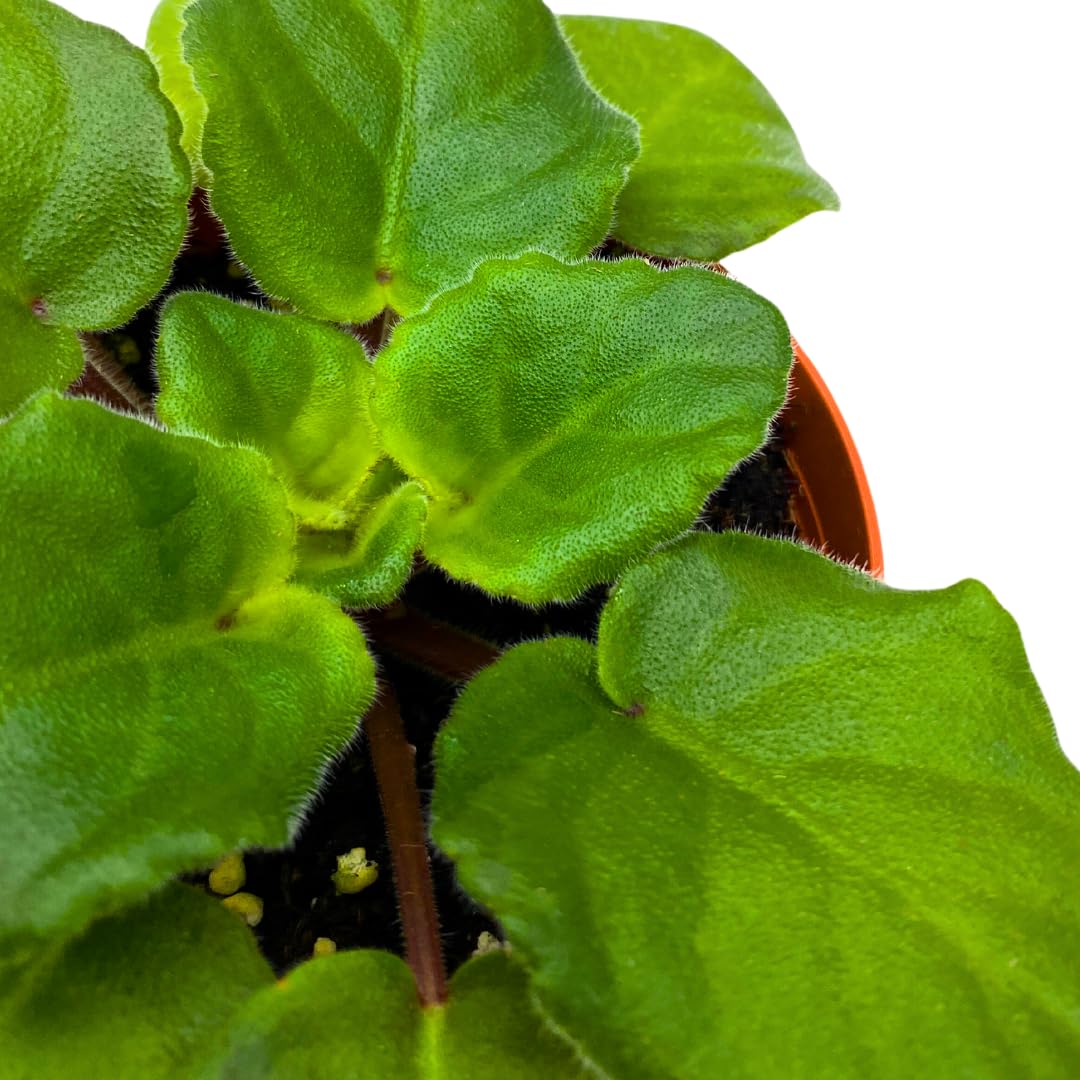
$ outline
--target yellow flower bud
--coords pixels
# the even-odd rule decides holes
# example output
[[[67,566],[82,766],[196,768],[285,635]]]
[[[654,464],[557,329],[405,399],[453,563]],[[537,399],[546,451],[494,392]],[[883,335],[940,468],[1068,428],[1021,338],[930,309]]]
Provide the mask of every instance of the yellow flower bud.
[[[335,940],[325,937],[318,937],[314,943],[313,952],[314,957],[329,955],[337,951],[337,946]]]
[[[221,902],[224,907],[242,917],[250,927],[255,927],[261,921],[263,914],[263,901],[258,897],[252,894],[244,892],[239,892],[225,898]]]
[[[358,893],[376,881],[378,876],[377,864],[366,859],[366,848],[359,847],[337,857],[338,868],[331,878],[338,894],[347,894]]]
[[[218,895],[226,896],[236,892],[245,884],[246,874],[242,853],[237,850],[226,855],[216,863],[209,876],[209,888]]]

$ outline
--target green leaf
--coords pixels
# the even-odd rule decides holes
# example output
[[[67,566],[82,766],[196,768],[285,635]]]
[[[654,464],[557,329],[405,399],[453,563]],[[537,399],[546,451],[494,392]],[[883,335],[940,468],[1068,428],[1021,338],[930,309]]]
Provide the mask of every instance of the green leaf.
[[[206,103],[195,83],[194,71],[183,55],[182,38],[186,24],[185,11],[195,0],[161,0],[152,15],[147,32],[146,50],[159,73],[161,90],[173,104],[182,122],[181,145],[191,164],[196,186],[206,189],[212,185],[212,178],[202,159],[201,142],[207,111]]]
[[[770,419],[783,403],[791,350],[784,320],[767,301],[720,274],[689,266],[664,273],[637,259],[567,265],[535,252],[515,260],[483,264],[469,284],[438,297],[425,312],[401,323],[377,364],[373,414],[387,450],[407,472],[423,481],[432,497],[423,553],[456,577],[528,602],[568,599],[590,584],[614,578],[634,559],[691,526],[704,500],[736,463],[761,445]]]
[[[15,952],[48,935],[66,935],[149,890],[176,872],[208,864],[229,849],[280,845],[288,840],[331,757],[347,743],[373,694],[373,666],[355,627],[331,602],[284,581],[293,568],[295,530],[284,492],[260,454],[169,434],[84,401],[63,400],[48,394],[35,398],[0,429],[0,589],[6,614],[0,625],[0,900],[0,944]]]
[[[327,508],[308,504],[342,502],[352,493],[381,455],[369,412],[373,368],[360,341],[336,329],[303,317],[254,308],[206,293],[183,293],[170,298],[163,311],[156,361],[161,390],[155,406],[165,425],[181,431],[205,434],[220,442],[253,446],[268,455],[288,487],[296,510],[322,516]]]
[[[239,256],[266,290],[314,317],[362,323],[387,306],[405,315],[420,309],[436,293],[465,279],[477,262],[537,246],[566,257],[583,256],[606,235],[614,201],[637,150],[636,125],[590,90],[551,13],[537,0],[344,0],[330,5],[316,0],[202,0],[187,10],[182,50],[208,107],[201,153],[214,178],[212,201]]]
[[[6,1080],[153,1080],[191,1076],[195,1066],[218,1048],[230,1017],[257,991],[273,984],[273,976],[246,926],[217,901],[188,886],[172,884],[146,901],[92,925],[79,939],[43,958],[19,981],[0,990],[0,1041],[5,1049],[0,1074]]]
[[[66,386],[82,369],[82,353],[74,331],[110,327],[124,322],[163,286],[186,230],[191,174],[178,143],[179,125],[174,112],[158,89],[156,73],[145,55],[112,30],[86,23],[44,0],[0,0],[0,254],[0,337],[7,351],[0,394],[0,416],[9,412],[37,388]]]
[[[448,1005],[423,1009],[418,1005],[412,976],[400,958],[374,950],[359,950],[318,958],[292,971],[282,985],[259,993],[233,1024],[228,1053],[201,1075],[203,1080],[274,1078],[280,1080],[341,1080],[346,1077],[394,1078],[398,1080],[438,1080],[467,1077],[471,1080],[569,1080],[593,1075],[576,1062],[567,1046],[547,1029],[529,998],[526,975],[503,953],[488,954],[468,962],[452,979]]]
[[[1061,753],[1014,623],[980,584],[968,581],[939,592],[899,592],[793,544],[736,534],[696,534],[631,570],[606,605],[597,647],[570,638],[522,645],[470,682],[438,740],[434,838],[457,862],[463,886],[498,915],[516,952],[534,970],[533,989],[558,1024],[604,1072],[620,1077],[1071,1077],[1080,1058],[1080,891],[1080,777]]]
[[[759,242],[810,213],[840,206],[833,189],[807,164],[793,130],[773,99],[755,76],[722,46],[692,29],[655,22],[599,17],[565,17],[560,21],[590,80],[606,98],[635,117],[641,125],[642,153],[617,204],[615,231],[619,238],[637,249],[664,256],[714,261]]]
[[[295,577],[297,581],[330,597],[340,604],[353,608],[366,608],[388,603],[400,592],[411,572],[414,555],[421,541],[427,508],[427,499],[420,485],[409,481],[355,514],[355,524],[339,530],[301,530],[299,538],[299,561]]]

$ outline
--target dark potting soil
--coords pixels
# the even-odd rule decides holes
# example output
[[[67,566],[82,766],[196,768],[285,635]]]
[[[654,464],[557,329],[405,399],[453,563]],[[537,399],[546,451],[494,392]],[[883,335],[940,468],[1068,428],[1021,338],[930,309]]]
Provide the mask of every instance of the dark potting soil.
[[[338,949],[375,948],[404,953],[380,804],[370,756],[362,732],[329,770],[292,846],[286,850],[245,852],[246,891],[262,899],[263,915],[254,932],[265,956],[279,974],[311,956],[317,938],[332,938]],[[540,636],[571,635],[594,640],[608,585],[594,586],[573,603],[528,608],[453,582],[438,569],[420,563],[397,603],[502,648]],[[160,305],[169,294],[186,289],[204,289],[261,306],[272,305],[230,257],[220,228],[196,197],[190,237],[162,294],[120,329],[94,339],[147,397],[156,392],[153,351]],[[705,503],[695,528],[714,531],[736,528],[785,538],[796,535],[791,506],[797,483],[786,462],[778,434],[760,452],[743,463]],[[415,746],[420,793],[425,810],[435,781],[432,754],[435,737],[460,686],[396,655],[378,636],[378,621],[359,613],[356,621],[376,633],[368,637],[383,679],[396,689],[408,740]],[[437,851],[432,851],[434,881],[446,963],[450,974],[470,956],[483,930],[502,936],[496,922],[457,885],[452,864]],[[380,869],[376,882],[357,894],[338,895],[331,879],[339,856],[361,846]],[[383,333],[380,319],[353,329],[374,350]],[[611,242],[597,252],[602,258],[623,255],[626,250]],[[206,887],[208,874],[189,875],[186,879]],[[87,381],[82,392],[102,392],[98,384]]]

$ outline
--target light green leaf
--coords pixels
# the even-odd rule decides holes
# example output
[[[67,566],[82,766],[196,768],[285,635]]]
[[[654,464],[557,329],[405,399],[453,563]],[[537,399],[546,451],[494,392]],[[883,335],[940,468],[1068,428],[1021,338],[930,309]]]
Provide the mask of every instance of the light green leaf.
[[[183,131],[180,142],[191,164],[196,186],[206,189],[211,186],[212,178],[202,159],[201,148],[202,132],[207,112],[206,103],[195,83],[194,72],[183,55],[182,36],[186,25],[185,10],[196,0],[161,0],[151,18],[147,33],[146,50],[159,73],[161,90],[173,104],[182,122]]]
[[[206,293],[183,293],[170,298],[163,311],[156,360],[161,389],[156,405],[158,415],[169,428],[208,435],[221,443],[252,445],[269,456],[288,487],[298,512],[321,516],[328,511],[310,502],[344,502],[381,455],[368,410],[373,371],[362,344],[351,336],[316,321],[254,308]]]
[[[576,1062],[567,1046],[547,1029],[529,999],[526,976],[504,953],[487,954],[469,962],[453,977],[448,1005],[421,1009],[410,971],[398,957],[371,950],[357,950],[317,959],[292,971],[282,985],[259,993],[232,1025],[229,1050],[201,1075],[202,1080],[254,1080],[267,1076],[279,1080],[341,1080],[346,1077],[393,1078],[397,1080],[575,1080],[593,1075]]]
[[[767,301],[722,275],[689,266],[664,273],[639,260],[565,265],[545,255],[531,254],[514,261],[493,261],[480,267],[469,284],[438,297],[427,311],[400,324],[377,363],[373,413],[386,449],[407,472],[423,481],[432,497],[424,542],[424,555],[464,581],[529,602],[571,598],[592,583],[614,578],[634,559],[691,526],[709,492],[765,438],[768,421],[783,403],[791,350],[784,319]]]
[[[5,613],[0,630],[0,932],[4,948],[17,951],[48,935],[71,935],[95,916],[115,910],[179,870],[206,865],[226,851],[247,846],[279,846],[287,841],[331,757],[345,745],[373,694],[373,666],[355,627],[331,602],[284,581],[293,568],[294,525],[283,490],[260,453],[167,434],[83,400],[63,400],[47,394],[32,400],[0,430],[0,587]]]
[[[11,1080],[172,1080],[193,1075],[196,1065],[217,1050],[230,1017],[257,991],[273,984],[273,975],[246,926],[217,901],[188,886],[172,884],[146,901],[94,924],[78,939],[42,958],[21,980],[0,989],[0,1041],[4,1048],[0,1077]]]
[[[0,0],[0,257],[0,336],[6,351],[0,383],[0,416],[10,411],[39,387],[61,388],[74,379],[82,368],[82,353],[74,331],[118,326],[149,300],[165,282],[186,230],[190,171],[178,143],[180,123],[158,88],[156,74],[147,57],[112,30],[84,22],[44,0]]]
[[[406,315],[422,308],[435,293],[465,279],[477,262],[537,246],[566,257],[584,256],[607,233],[613,202],[637,153],[636,125],[591,91],[548,9],[535,0],[347,0],[329,5],[318,0],[201,0],[185,12],[183,52],[208,107],[201,153],[214,178],[212,201],[240,258],[269,293],[286,298],[307,314],[338,321],[364,322],[386,306]]]
[[[590,80],[605,97],[635,117],[641,125],[642,153],[617,204],[615,231],[620,239],[640,250],[664,256],[716,260],[757,243],[814,211],[839,208],[833,189],[807,164],[793,130],[773,99],[755,76],[722,46],[694,30],[657,22],[599,17],[565,17],[561,22]]]
[[[355,524],[339,530],[318,530],[301,528],[299,539],[299,561],[295,576],[297,581],[330,597],[340,604],[353,608],[365,608],[389,603],[400,591],[411,573],[414,554],[420,544],[426,515],[427,499],[420,485],[409,481],[354,514]]]
[[[531,967],[540,1004],[599,1067],[622,1080],[664,1077],[1070,1077],[1080,1061],[1080,889],[1080,777],[1061,753],[1014,624],[982,585],[969,581],[939,592],[898,592],[790,543],[735,534],[694,535],[634,568],[617,588],[602,617],[598,647],[567,638],[520,646],[470,682],[438,740],[434,838],[457,861],[462,884],[500,918],[516,951]]]

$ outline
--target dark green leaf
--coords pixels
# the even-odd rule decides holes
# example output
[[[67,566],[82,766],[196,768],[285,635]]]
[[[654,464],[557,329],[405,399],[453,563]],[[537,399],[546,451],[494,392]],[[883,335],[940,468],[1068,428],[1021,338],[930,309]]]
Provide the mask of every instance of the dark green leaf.
[[[234,1023],[228,1052],[201,1080],[259,1080],[338,1080],[355,1077],[413,1080],[578,1080],[590,1075],[575,1060],[567,1046],[547,1029],[530,1000],[525,975],[501,952],[468,962],[452,979],[449,1005],[420,1009],[411,973],[400,959],[386,953],[362,950],[336,954],[307,963],[290,973],[282,986],[259,993]]]
[[[438,297],[425,312],[402,323],[377,363],[373,412],[385,447],[405,470],[425,483],[432,498],[424,542],[425,556],[461,579],[530,602],[570,598],[592,583],[614,578],[635,558],[690,526],[706,498],[735,464],[762,443],[769,420],[783,402],[791,352],[784,320],[766,300],[719,274],[691,266],[662,273],[639,260],[563,264],[544,254],[482,265],[469,284]]]
[[[229,1019],[256,991],[273,984],[273,976],[246,926],[214,900],[187,886],[172,884],[146,901],[97,923],[65,947],[44,955],[19,979],[0,988],[0,1075],[6,1080],[166,1080],[191,1076],[197,1064],[217,1050]]]
[[[388,305],[404,315],[420,309],[436,292],[462,281],[479,261],[538,246],[569,258],[586,254],[608,230],[613,202],[637,153],[636,125],[592,93],[549,11],[537,0],[347,0],[329,5],[318,0],[202,0],[187,9],[182,52],[209,107],[202,139],[202,156],[214,177],[212,200],[240,257],[268,292],[286,298],[307,314],[340,321],[363,322]]]
[[[602,619],[598,649],[570,638],[520,646],[472,681],[437,744],[436,841],[457,860],[463,884],[500,918],[517,953],[533,968],[536,994],[558,1024],[606,1073],[621,1077],[1069,1077],[1080,1060],[1080,889],[1080,777],[1062,755],[1012,620],[977,582],[935,592],[897,592],[795,545],[736,534],[697,534],[634,568],[614,592]]]
[[[287,842],[330,758],[345,745],[373,694],[372,664],[357,629],[330,601],[284,582],[293,567],[294,524],[282,490],[261,454],[168,434],[90,403],[44,395],[34,399],[0,429],[0,584],[5,616],[0,625],[0,936],[16,951],[46,935],[70,935],[98,914],[113,910],[182,869],[193,869],[234,848]]]
[[[694,30],[657,22],[598,17],[566,17],[561,22],[590,79],[605,97],[637,118],[642,130],[642,153],[617,204],[615,232],[621,240],[641,250],[665,256],[715,260],[759,242],[814,211],[839,208],[833,189],[806,163],[795,134],[778,106],[754,75],[723,47]]]
[[[112,327],[125,321],[163,286],[187,225],[186,204],[191,185],[190,171],[179,146],[179,126],[175,113],[158,89],[156,73],[145,55],[111,30],[86,23],[44,0],[0,0],[0,257],[0,336],[6,352],[0,394],[0,416],[10,411],[39,387],[63,387],[79,374],[83,357],[74,330]]]

